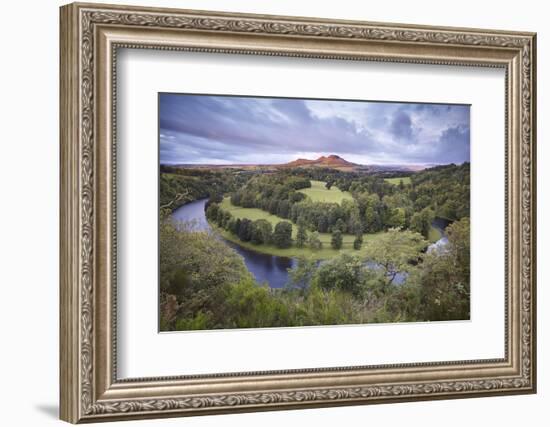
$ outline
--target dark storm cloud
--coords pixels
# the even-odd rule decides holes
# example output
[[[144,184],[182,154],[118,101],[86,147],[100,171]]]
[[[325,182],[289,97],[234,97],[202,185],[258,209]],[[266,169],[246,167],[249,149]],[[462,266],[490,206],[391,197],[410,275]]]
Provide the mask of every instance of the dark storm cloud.
[[[469,142],[470,126],[454,126],[443,131],[440,137],[440,144],[439,146],[441,162],[453,162],[455,158],[459,158],[462,156],[468,160],[470,156],[470,148],[469,143],[465,144],[465,140]]]
[[[396,138],[411,142],[412,142],[413,132],[412,122],[409,115],[403,111],[399,111],[394,115],[391,126],[391,131]]]
[[[469,107],[427,104],[412,104],[239,97],[193,95],[161,94],[159,107],[160,135],[160,157],[162,163],[281,163],[293,160],[299,156],[312,158],[317,155],[335,153],[358,163],[461,163],[469,159]]]

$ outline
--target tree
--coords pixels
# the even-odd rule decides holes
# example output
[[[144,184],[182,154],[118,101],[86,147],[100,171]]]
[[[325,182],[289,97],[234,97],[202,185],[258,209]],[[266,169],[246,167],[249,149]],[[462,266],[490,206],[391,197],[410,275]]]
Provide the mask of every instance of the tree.
[[[295,191],[294,191],[289,194],[289,200],[292,204],[297,203],[305,199],[306,199],[307,196],[303,193]]]
[[[357,232],[359,233],[356,233],[354,243],[353,241],[353,246],[355,250],[360,250],[363,243],[363,237],[361,232]]]
[[[246,242],[246,241],[250,241],[251,237],[251,228],[252,221],[246,218],[242,218],[240,223],[238,231],[238,235],[239,239]]]
[[[453,220],[457,218],[456,212],[459,206],[459,204],[454,200],[447,200],[438,210],[438,216],[448,219]]]
[[[344,221],[340,218],[338,218],[338,219],[333,227],[333,229],[337,229],[341,231],[342,233],[346,231],[345,229],[345,225]]]
[[[255,195],[252,191],[244,191],[244,192],[241,199],[241,203],[243,207],[245,207],[249,208],[254,207]]]
[[[387,279],[387,284],[391,284],[399,272],[405,272],[410,270],[413,263],[418,263],[422,257],[422,251],[426,248],[427,243],[420,234],[407,230],[402,231],[397,228],[391,228],[385,233],[368,245],[366,253],[366,258],[376,263],[382,268]]]
[[[449,240],[449,251],[457,262],[462,278],[469,283],[470,269],[470,219],[467,217],[453,223],[446,228],[446,232]]]
[[[289,200],[284,200],[280,201],[277,207],[277,215],[284,218],[288,218],[290,210],[290,205],[288,201]]]
[[[260,219],[252,222],[251,233],[251,241],[256,244],[265,244],[270,242],[272,235],[272,227],[271,223],[264,219]]]
[[[296,243],[297,247],[301,248],[306,244],[307,240],[307,232],[305,224],[305,221],[301,220],[298,223],[298,229],[296,237]]]
[[[430,198],[426,195],[422,195],[415,200],[414,206],[416,210],[421,210],[429,206],[431,202]]]
[[[304,289],[308,288],[312,278],[315,273],[317,269],[317,261],[304,257],[299,257],[295,266],[291,269],[289,269],[289,281],[286,285],[287,288],[293,288]]]
[[[350,217],[348,229],[355,235],[353,246],[355,250],[359,250],[361,248],[363,241],[363,228],[361,222],[359,218],[359,212],[355,210]]]
[[[223,219],[222,224],[221,224],[224,229],[229,231],[229,224],[232,219],[232,216],[230,212],[226,211],[224,211],[224,215]]]
[[[332,248],[337,250],[341,249],[343,240],[342,236],[342,232],[338,229],[335,229],[332,233],[331,240],[331,244]]]
[[[238,232],[238,226],[237,221],[235,218],[231,218],[227,225],[227,230],[233,234],[237,234]]]
[[[328,226],[328,220],[324,213],[321,213],[321,215],[318,220],[317,227],[318,231],[322,233],[327,232]]]
[[[268,207],[268,211],[272,214],[274,215],[277,214],[279,202],[279,200],[272,198],[269,203]]]
[[[365,218],[366,230],[371,233],[377,231],[377,226],[376,222],[377,218],[376,212],[372,206],[368,206],[365,211]]]
[[[224,313],[219,304],[223,304],[225,290],[232,284],[244,279],[252,279],[251,273],[247,269],[243,259],[234,251],[211,233],[194,233],[192,224],[186,221],[176,225],[170,221],[163,221],[159,228],[159,244],[160,260],[159,265],[160,287],[160,299],[165,302],[161,308],[161,322],[163,330],[191,327],[177,321],[183,318],[192,319],[200,312],[208,316],[212,315],[217,317],[203,327],[210,328],[224,321]]]
[[[234,229],[235,231],[233,233],[238,236],[239,236],[239,232],[241,224],[241,219],[239,218],[238,217],[235,221]]]
[[[308,243],[310,248],[313,250],[318,250],[322,249],[322,243],[320,240],[319,235],[320,234],[316,231],[309,235]]]
[[[223,200],[223,194],[221,193],[212,193],[210,196],[209,201],[212,203],[221,203]]]
[[[380,197],[376,194],[369,194],[360,198],[361,205],[364,205],[365,209],[364,215],[365,229],[367,232],[372,233],[382,230],[381,214],[380,213],[382,203],[380,201]]]
[[[363,231],[363,227],[360,219],[359,212],[355,204],[354,204],[350,211],[349,217],[347,225],[347,230],[351,233],[355,234],[362,233]]]
[[[219,207],[219,205],[215,203],[211,203],[213,204],[209,204],[205,214],[208,219],[212,221],[216,221],[217,219]]]
[[[329,180],[329,181],[326,182],[325,187],[328,190],[330,190],[333,184],[333,182]]]
[[[231,194],[230,199],[231,203],[236,206],[240,206],[241,204],[242,196],[240,192],[236,192]]]
[[[218,211],[216,219],[216,222],[218,226],[223,227],[223,225],[225,218],[225,212],[220,208]]]
[[[397,208],[392,210],[390,216],[387,218],[385,226],[386,225],[390,227],[404,227],[406,220],[405,214],[405,210],[402,208]]]
[[[431,224],[434,219],[434,212],[429,208],[425,208],[421,211],[416,213],[411,217],[410,224],[410,229],[419,233],[423,235],[427,239],[429,235]]]
[[[292,242],[292,224],[287,221],[282,221],[277,223],[274,231],[272,240],[275,245],[280,248],[287,248],[291,246]]]
[[[333,290],[335,289],[355,293],[359,291],[361,281],[364,271],[364,266],[359,257],[343,254],[320,265],[315,278],[321,288],[327,290]]]
[[[433,251],[427,254],[423,263],[423,267],[420,272],[420,316],[426,320],[462,320],[470,318],[470,220],[466,217],[448,226],[446,230],[449,240],[443,252]]]

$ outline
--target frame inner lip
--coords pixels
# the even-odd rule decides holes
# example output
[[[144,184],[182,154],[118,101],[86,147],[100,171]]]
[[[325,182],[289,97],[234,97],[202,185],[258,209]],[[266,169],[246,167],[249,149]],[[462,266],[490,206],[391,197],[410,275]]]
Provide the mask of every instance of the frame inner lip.
[[[253,377],[262,377],[276,375],[288,376],[306,374],[332,374],[336,373],[343,375],[353,371],[370,371],[378,369],[389,370],[415,368],[429,368],[450,367],[475,368],[475,365],[505,365],[509,363],[508,344],[509,339],[508,328],[508,316],[505,316],[504,358],[500,358],[423,362],[388,364],[340,366],[319,368],[305,368],[259,371],[227,372],[208,374],[179,375],[147,377],[118,378],[116,367],[118,363],[117,356],[117,307],[113,304],[112,351],[112,364],[114,368],[111,380],[113,384],[143,383],[149,383],[153,381],[177,381],[182,383],[194,380],[199,380]],[[371,62],[391,62],[424,65],[451,65],[468,67],[505,68],[505,81],[508,82],[509,70],[509,63],[481,62],[463,62],[459,60],[452,62],[424,59],[409,58],[395,61],[391,58],[365,57],[342,57],[330,54],[324,55],[302,53],[282,52],[280,56],[303,58],[345,60]],[[116,83],[117,79],[117,51],[122,48],[131,49],[165,50],[165,45],[130,43],[114,39],[109,42],[112,49],[112,55],[111,78],[113,82],[112,89],[112,111],[116,111],[117,93]],[[200,52],[213,53],[263,55],[270,56],[270,50],[252,49],[244,51],[232,49],[214,47],[208,48],[170,45],[169,50],[186,52]],[[112,241],[116,243],[116,179],[113,179],[113,228]],[[116,152],[116,115],[112,121],[111,132],[113,144],[113,152]],[[113,284],[113,301],[116,301],[116,268],[112,276]],[[505,274],[505,306],[508,306],[508,278]],[[113,156],[112,170],[116,170],[116,156]],[[508,214],[508,198],[506,197],[505,208],[507,218]],[[506,100],[508,97],[508,84],[505,88]],[[505,158],[508,158],[508,149],[505,149]],[[505,125],[506,129],[508,125],[508,117],[506,117]],[[509,265],[506,258],[505,271]],[[506,196],[508,191],[506,179]],[[509,172],[505,166],[506,175]],[[506,254],[508,242],[505,246]],[[506,111],[508,106],[506,101]]]

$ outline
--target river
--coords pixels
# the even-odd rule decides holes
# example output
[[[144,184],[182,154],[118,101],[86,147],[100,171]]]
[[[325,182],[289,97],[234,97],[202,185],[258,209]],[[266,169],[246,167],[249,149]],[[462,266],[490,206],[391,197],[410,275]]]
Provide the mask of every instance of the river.
[[[254,276],[259,283],[266,283],[272,288],[280,288],[284,287],[288,280],[288,269],[296,266],[296,260],[292,258],[276,256],[257,252],[243,247],[221,237],[225,243],[231,247],[244,258],[244,261],[248,269]],[[205,216],[205,205],[208,199],[200,199],[177,208],[172,214],[173,219],[177,221],[192,222],[196,231],[212,231]],[[428,247],[428,251],[439,250],[445,246],[448,240],[444,233],[444,229],[449,224],[445,220],[438,218],[431,224],[440,231],[442,238]],[[399,284],[404,282],[407,276],[407,273],[398,273],[394,279],[394,283]],[[379,268],[373,261],[366,264],[371,268]]]
[[[448,238],[445,232],[445,228],[452,222],[440,217],[434,219],[432,223],[432,227],[438,230],[441,236],[441,238],[435,242],[429,245],[426,252],[431,252],[435,251],[439,252],[443,250],[448,243]]]
[[[244,258],[245,263],[248,269],[260,284],[266,282],[272,288],[280,288],[284,287],[288,279],[288,269],[293,267],[296,263],[295,259],[260,253],[246,248],[222,238],[226,244],[231,247]],[[173,218],[178,221],[194,222],[194,228],[198,231],[212,231],[205,216],[205,205],[208,199],[200,199],[177,208],[172,214]]]

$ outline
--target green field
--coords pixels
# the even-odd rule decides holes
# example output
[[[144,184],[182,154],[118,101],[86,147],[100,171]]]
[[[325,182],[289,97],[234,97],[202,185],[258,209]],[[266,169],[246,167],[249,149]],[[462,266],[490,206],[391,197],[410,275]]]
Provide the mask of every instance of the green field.
[[[212,224],[210,225],[222,236],[226,239],[243,247],[262,253],[279,256],[293,258],[302,256],[317,260],[322,260],[329,259],[344,253],[353,254],[361,256],[365,256],[366,249],[368,244],[381,236],[383,232],[372,234],[364,234],[364,242],[360,250],[353,250],[353,244],[354,236],[348,235],[344,235],[342,249],[338,250],[332,249],[330,245],[330,234],[326,233],[320,233],[320,238],[323,243],[323,248],[319,250],[313,250],[307,247],[301,248],[294,246],[284,249],[279,248],[273,245],[257,245],[250,242],[243,242],[235,235]]]
[[[315,251],[307,247],[301,248],[294,246],[284,249],[278,248],[273,245],[258,245],[248,242],[243,242],[236,236],[231,233],[220,228],[211,223],[210,225],[220,234],[226,239],[240,245],[240,246],[254,250],[258,252],[287,257],[307,256],[316,259],[328,259],[342,253],[350,253],[358,255],[364,255],[365,249],[369,243],[381,236],[384,232],[363,234],[363,244],[361,250],[353,250],[354,235],[344,234],[342,249],[338,250],[331,249],[331,233],[319,233],[320,240],[323,244],[323,249]],[[265,219],[271,223],[273,227],[280,221],[290,221],[257,208],[243,208],[232,204],[229,197],[225,197],[220,206],[225,210],[231,213],[233,217],[242,219],[247,218],[251,220]],[[432,243],[438,240],[441,236],[437,229],[432,227],[430,231],[429,240]],[[293,240],[296,236],[297,230],[297,225],[292,222],[292,234]]]
[[[400,181],[403,181],[403,184],[408,185],[406,184],[411,184],[411,178],[409,177],[397,177],[393,178],[385,178],[384,180],[389,183],[395,185],[399,185]]]
[[[302,189],[298,191],[306,195],[314,202],[323,202],[340,203],[344,200],[353,200],[352,195],[348,192],[344,192],[340,190],[337,186],[332,186],[329,191],[325,186],[326,182],[311,180],[311,188]]]
[[[361,250],[354,250],[353,247],[354,236],[347,234],[343,235],[343,242],[342,249],[336,250],[331,248],[331,233],[319,233],[320,240],[323,244],[323,249],[315,251],[308,248],[299,248],[295,246],[285,249],[280,249],[273,245],[258,245],[248,242],[243,242],[236,236],[211,224],[223,237],[246,248],[252,249],[259,252],[288,257],[307,256],[317,259],[326,259],[331,258],[341,253],[352,253],[362,255],[368,242],[373,241],[384,232],[363,235],[364,242]],[[290,221],[256,208],[244,208],[233,205],[227,196],[220,205],[225,210],[229,212],[236,218],[246,218],[253,220],[264,219],[268,221],[274,226],[281,221]],[[292,223],[293,230],[292,235],[294,239],[297,232],[297,225]]]
[[[245,208],[233,205],[231,202],[229,197],[225,197],[220,206],[224,210],[229,212],[236,218],[241,218],[239,219],[247,218],[253,221],[261,219],[265,219],[271,223],[274,228],[279,221],[289,221],[278,216],[270,214],[270,213],[257,208]],[[297,231],[297,227],[293,223],[293,238]]]

